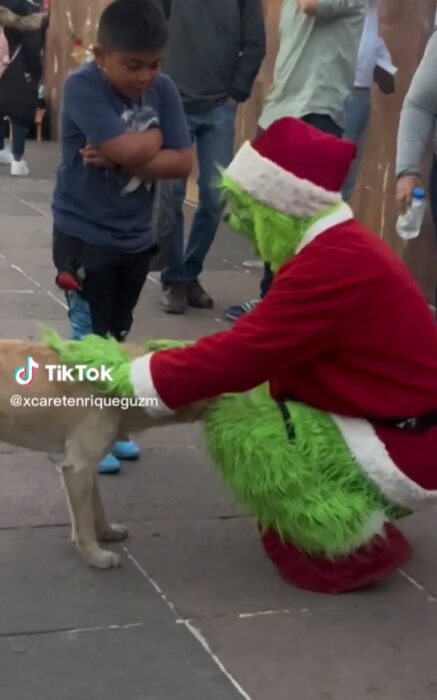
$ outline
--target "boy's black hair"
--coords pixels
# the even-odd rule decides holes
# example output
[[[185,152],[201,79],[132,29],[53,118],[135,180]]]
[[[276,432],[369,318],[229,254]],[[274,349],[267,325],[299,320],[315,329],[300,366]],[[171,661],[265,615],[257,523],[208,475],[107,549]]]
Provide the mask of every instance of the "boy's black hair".
[[[168,35],[167,22],[165,18],[160,0],[116,0],[103,11],[100,19],[97,37],[98,44],[103,51],[115,51],[123,53],[145,53],[151,51],[158,51],[164,48]]]

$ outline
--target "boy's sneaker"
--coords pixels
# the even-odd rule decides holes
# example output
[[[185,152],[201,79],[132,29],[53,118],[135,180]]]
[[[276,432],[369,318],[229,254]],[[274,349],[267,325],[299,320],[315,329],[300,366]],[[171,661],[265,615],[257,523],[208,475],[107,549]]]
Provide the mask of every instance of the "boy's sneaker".
[[[26,162],[22,160],[20,161],[12,160],[11,167],[11,176],[25,177],[30,174],[29,168]]]
[[[115,474],[119,472],[121,468],[120,460],[134,460],[139,458],[140,454],[140,450],[136,443],[130,440],[128,441],[120,441],[116,442],[111,453],[110,453],[99,463],[99,474]]]
[[[100,462],[98,472],[100,474],[115,474],[119,472],[121,468],[120,461],[111,453],[110,453]]]
[[[243,303],[239,305],[235,305],[228,308],[225,313],[225,318],[230,321],[233,322],[237,321],[239,318],[254,310],[254,309],[262,299],[257,298]]]
[[[161,303],[162,308],[166,313],[173,314],[182,314],[186,311],[187,299],[186,284],[183,282],[172,282],[163,284],[162,290],[163,292]]]
[[[125,441],[120,441],[116,442],[113,448],[112,453],[115,458],[122,460],[135,460],[139,458],[140,454],[140,450],[137,444],[131,440],[127,440]]]
[[[4,149],[0,150],[0,165],[11,165],[13,161],[13,157],[12,152],[8,149]]]

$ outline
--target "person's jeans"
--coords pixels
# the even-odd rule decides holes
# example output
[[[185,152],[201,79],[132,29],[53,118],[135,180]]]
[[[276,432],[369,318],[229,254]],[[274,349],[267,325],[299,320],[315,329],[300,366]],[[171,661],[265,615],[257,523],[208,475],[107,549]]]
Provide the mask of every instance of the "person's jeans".
[[[223,209],[221,194],[217,186],[219,174],[218,166],[225,168],[229,165],[233,157],[234,148],[236,107],[226,104],[201,115],[187,115],[192,141],[196,143],[199,172],[198,184],[199,188],[199,204],[194,216],[186,248],[184,254],[184,217],[183,208],[186,191],[186,181],[179,181],[175,186],[176,219],[171,250],[161,274],[162,283],[197,280],[202,271],[205,258],[213,242],[221,217]]]
[[[70,291],[65,294],[68,306],[68,316],[70,321],[71,331],[70,340],[80,340],[89,335],[93,334],[91,315],[88,301],[76,292]]]
[[[345,102],[344,113],[345,111],[345,125],[344,138],[356,144],[357,148],[357,155],[352,164],[347,178],[342,191],[343,200],[347,201],[351,198],[356,184],[363,155],[364,145],[368,130],[371,114],[371,94],[370,89],[354,89]]]
[[[310,124],[321,131],[335,136],[342,139],[343,131],[334,121],[330,116],[319,114],[309,114],[302,117],[302,121]],[[273,274],[269,265],[265,263],[264,270],[264,274],[260,284],[260,298],[263,299],[267,294],[270,288],[273,278]],[[259,129],[257,135],[261,134],[263,130]]]
[[[12,152],[15,160],[21,160],[24,156],[27,134],[28,136],[28,127],[13,119],[11,120],[12,128]],[[0,115],[0,151],[5,148],[5,141],[8,135],[5,124],[4,117]]]

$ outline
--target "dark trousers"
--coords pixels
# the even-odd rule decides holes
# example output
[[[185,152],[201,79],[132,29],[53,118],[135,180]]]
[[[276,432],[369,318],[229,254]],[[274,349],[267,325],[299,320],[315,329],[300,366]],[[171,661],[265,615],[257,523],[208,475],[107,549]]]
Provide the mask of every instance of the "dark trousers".
[[[435,235],[437,240],[437,158],[434,157],[431,169],[430,178],[429,191],[430,205]],[[437,289],[436,287],[435,296],[435,301],[436,315],[437,313]]]
[[[53,242],[53,261],[58,271],[67,271],[79,278],[83,275],[83,288],[79,293],[66,293],[69,307],[69,316],[73,331],[73,337],[79,339],[90,332],[103,337],[111,336],[122,342],[129,332],[133,322],[133,313],[148,275],[151,259],[156,252],[156,246],[140,253],[129,254],[112,249],[88,244],[59,232],[55,226]]]
[[[21,160],[25,151],[26,140],[28,132],[28,127],[14,119],[11,120],[12,130],[12,152],[15,160]],[[5,149],[5,141],[8,135],[6,124],[4,117],[0,114],[0,150]]]
[[[343,130],[338,126],[330,116],[319,114],[309,114],[302,117],[302,120],[323,132],[330,134],[338,138],[342,138],[343,134]],[[264,270],[264,274],[260,284],[260,298],[263,299],[269,291],[273,278],[273,274],[269,265],[265,263]],[[262,133],[262,129],[258,129],[257,136],[258,136]],[[436,191],[437,189],[437,174],[436,176]],[[436,200],[436,214],[437,212],[437,198]]]

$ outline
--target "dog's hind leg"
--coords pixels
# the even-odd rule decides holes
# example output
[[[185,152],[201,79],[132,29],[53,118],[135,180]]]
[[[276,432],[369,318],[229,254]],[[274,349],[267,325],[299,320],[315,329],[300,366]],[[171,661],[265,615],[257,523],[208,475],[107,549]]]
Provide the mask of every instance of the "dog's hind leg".
[[[100,459],[105,455],[117,434],[119,418],[115,413],[98,411],[87,414],[80,424],[76,426],[66,442],[66,452],[64,461],[62,465],[62,479],[66,491],[72,519],[72,531],[76,545],[81,555],[89,565],[99,568],[109,568],[121,565],[120,556],[115,553],[102,549],[97,542],[96,533],[96,524],[94,510],[94,489],[93,485],[95,468]],[[102,507],[98,517],[104,516]]]
[[[110,524],[107,520],[100,494],[98,487],[97,478],[95,472],[93,472],[93,507],[95,526],[96,536],[98,541],[107,543],[114,542],[119,542],[125,540],[128,536],[128,530],[120,525],[116,524]]]

